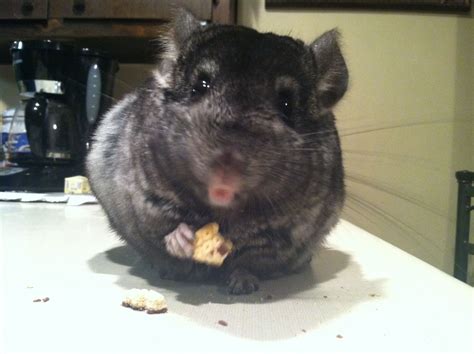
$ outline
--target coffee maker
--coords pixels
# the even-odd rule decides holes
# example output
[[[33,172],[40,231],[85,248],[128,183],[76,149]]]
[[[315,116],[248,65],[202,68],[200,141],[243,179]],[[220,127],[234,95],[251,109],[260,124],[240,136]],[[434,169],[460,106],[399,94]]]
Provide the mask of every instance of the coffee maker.
[[[0,175],[0,191],[61,192],[64,188],[64,178],[77,175],[85,175],[84,164],[92,135],[101,117],[112,104],[114,78],[118,68],[117,62],[100,51],[80,47],[70,42],[62,42],[47,40],[15,41],[10,48],[13,66],[21,100],[27,136],[31,152],[27,154],[9,155],[9,162],[15,166],[15,172]]]

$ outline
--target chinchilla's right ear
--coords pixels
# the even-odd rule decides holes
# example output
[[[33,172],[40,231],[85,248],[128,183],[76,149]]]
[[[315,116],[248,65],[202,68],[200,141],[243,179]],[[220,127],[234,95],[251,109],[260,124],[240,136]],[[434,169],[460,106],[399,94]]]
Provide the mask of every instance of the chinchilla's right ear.
[[[175,11],[174,17],[170,24],[168,32],[161,40],[161,41],[164,46],[164,52],[162,56],[164,58],[175,60],[186,42],[194,33],[199,31],[202,27],[201,22],[189,11],[183,8],[180,8]]]
[[[172,73],[180,53],[192,35],[200,31],[203,26],[201,22],[190,12],[184,8],[180,8],[175,11],[173,19],[169,24],[166,33],[158,39],[159,47],[157,58],[158,64],[154,72],[155,79],[162,88],[168,88],[172,83]]]

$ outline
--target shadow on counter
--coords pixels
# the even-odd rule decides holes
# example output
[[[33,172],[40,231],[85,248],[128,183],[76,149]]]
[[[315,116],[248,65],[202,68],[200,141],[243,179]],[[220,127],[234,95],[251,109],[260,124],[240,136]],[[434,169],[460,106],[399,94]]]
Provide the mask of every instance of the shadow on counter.
[[[302,335],[347,312],[362,302],[370,301],[373,294],[380,296],[383,280],[372,281],[364,279],[359,265],[350,259],[350,255],[338,250],[327,248],[320,249],[309,266],[299,273],[276,279],[261,281],[259,291],[252,294],[235,296],[227,294],[224,285],[210,282],[202,283],[182,282],[159,279],[157,270],[141,259],[130,246],[119,246],[98,254],[88,262],[93,272],[117,275],[117,284],[124,289],[137,288],[152,288],[164,294],[167,299],[170,311],[191,319],[200,324],[210,326],[244,338],[259,340],[277,340]],[[221,319],[230,325],[223,327],[215,324]]]

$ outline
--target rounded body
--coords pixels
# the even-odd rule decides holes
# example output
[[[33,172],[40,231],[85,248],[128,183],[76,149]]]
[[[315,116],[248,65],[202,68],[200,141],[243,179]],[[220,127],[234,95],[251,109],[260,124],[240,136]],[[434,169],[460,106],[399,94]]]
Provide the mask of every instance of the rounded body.
[[[337,223],[344,200],[344,175],[339,140],[331,107],[342,97],[347,85],[347,70],[337,45],[337,33],[328,32],[309,46],[290,38],[261,33],[238,26],[201,26],[186,12],[176,19],[174,30],[167,42],[168,48],[160,66],[144,84],[117,104],[103,119],[98,128],[87,163],[91,186],[107,215],[113,229],[134,248],[157,264],[161,276],[176,279],[198,279],[217,274],[227,279],[230,293],[247,293],[258,289],[258,279],[277,276],[298,270],[309,262],[314,249]],[[234,249],[219,269],[194,262],[183,253],[172,252],[168,243],[170,236],[179,243],[187,239],[175,234],[179,224],[185,224],[191,231],[211,222],[218,222],[222,235],[232,241]]]

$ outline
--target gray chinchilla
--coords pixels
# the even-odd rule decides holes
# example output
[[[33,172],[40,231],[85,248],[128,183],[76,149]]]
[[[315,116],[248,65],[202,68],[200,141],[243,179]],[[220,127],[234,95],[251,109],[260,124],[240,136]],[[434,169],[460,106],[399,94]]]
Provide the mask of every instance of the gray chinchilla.
[[[337,222],[344,202],[344,176],[339,139],[331,109],[344,96],[348,81],[348,72],[339,48],[337,31],[326,32],[309,45],[286,36],[258,32],[241,26],[203,25],[184,9],[179,13],[162,42],[164,48],[162,59],[150,79],[120,102],[105,115],[97,130],[87,162],[87,168],[92,188],[117,234],[157,266],[157,270],[162,278],[203,280],[210,276],[226,280],[231,294],[249,293],[258,290],[258,280],[295,272],[310,262],[312,253]],[[234,249],[219,269],[191,261],[194,231],[210,222],[217,222],[223,235],[234,243]]]

